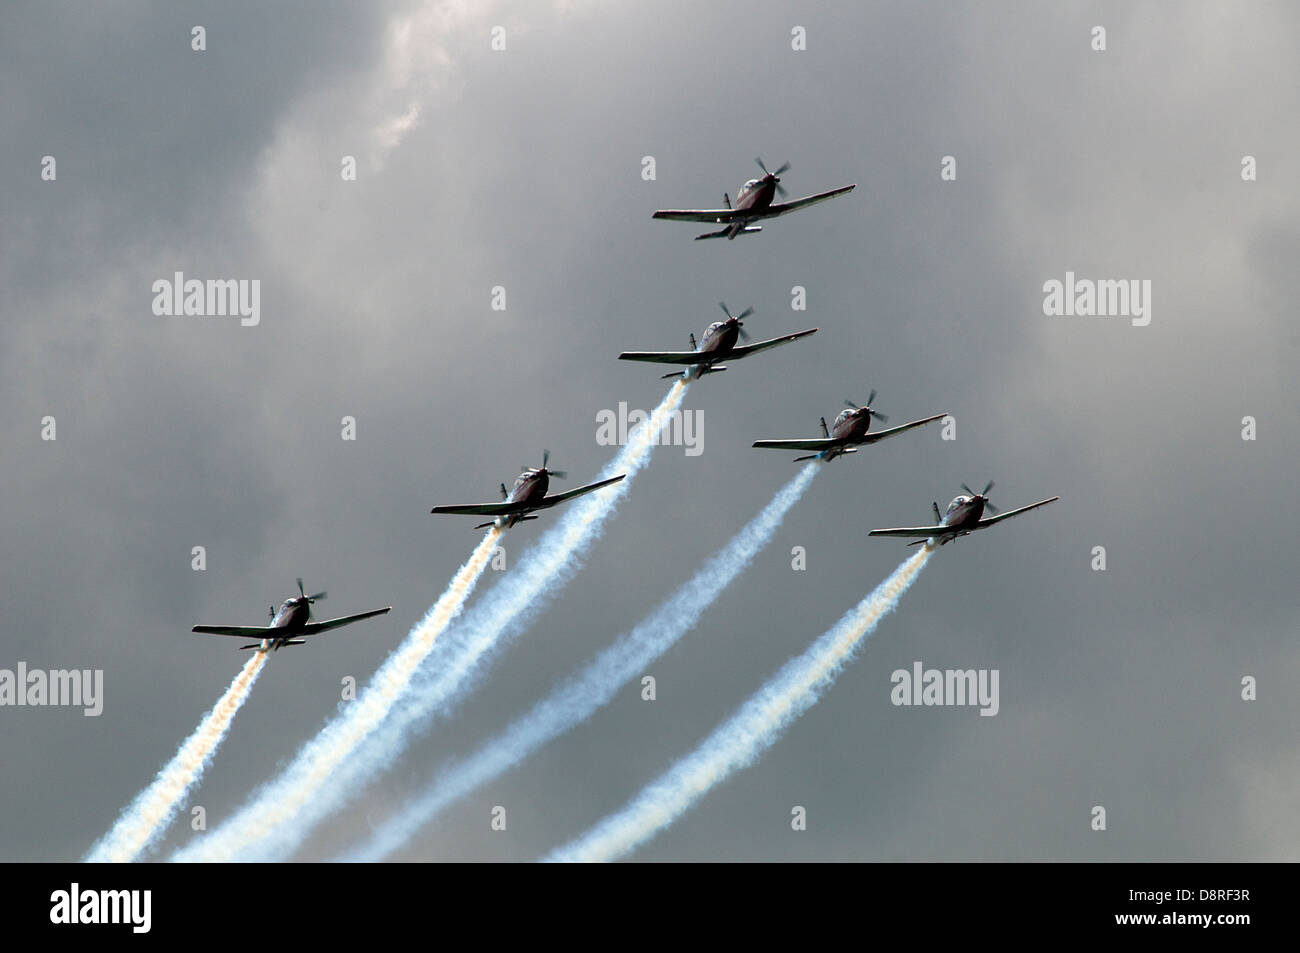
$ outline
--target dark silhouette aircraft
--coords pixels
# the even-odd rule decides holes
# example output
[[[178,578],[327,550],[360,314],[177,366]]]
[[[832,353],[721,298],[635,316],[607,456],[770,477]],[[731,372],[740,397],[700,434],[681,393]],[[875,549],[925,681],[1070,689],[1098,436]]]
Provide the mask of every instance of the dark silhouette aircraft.
[[[795,462],[818,458],[828,462],[839,456],[857,452],[857,446],[866,445],[943,418],[946,414],[935,415],[885,430],[869,432],[872,417],[886,424],[889,418],[870,407],[877,394],[873,388],[866,405],[861,406],[850,400],[845,401],[846,409],[841,411],[829,429],[823,416],[820,420],[823,438],[785,440],[773,439],[756,441],[752,447],[800,451],[810,449],[813,453],[795,458]]]
[[[500,487],[503,503],[452,505],[440,505],[432,508],[431,513],[438,514],[494,515],[494,520],[477,525],[476,529],[492,526],[505,530],[520,522],[539,518],[530,514],[538,510],[546,509],[624,479],[624,474],[551,496],[546,495],[551,477],[564,479],[567,475],[564,471],[556,471],[548,469],[549,451],[545,449],[542,468],[525,468],[508,492],[503,482]]]
[[[817,327],[752,344],[736,346],[738,337],[748,341],[749,337],[743,326],[743,319],[753,312],[753,308],[747,308],[739,315],[732,316],[725,304],[719,303],[728,320],[715,322],[705,330],[702,341],[697,345],[693,332],[690,337],[692,350],[684,352],[623,352],[618,357],[622,360],[687,365],[685,370],[662,375],[664,379],[680,376],[687,381],[712,373],[725,371],[727,367],[716,362],[729,359],[734,360],[816,333]]]
[[[310,606],[319,600],[324,600],[327,594],[323,591],[309,596],[304,593],[302,578],[297,578],[300,595],[285,600],[278,611],[272,606],[270,610],[271,622],[269,626],[225,626],[197,625],[191,630],[196,633],[249,637],[256,638],[260,641],[240,646],[240,649],[278,650],[281,646],[306,644],[304,637],[317,634],[352,623],[387,613],[391,610],[391,606],[358,614],[320,622],[312,622]]]
[[[780,175],[789,169],[790,163],[785,163],[774,172],[769,172],[759,157],[756,162],[765,174],[762,178],[751,179],[742,186],[733,205],[729,197],[724,193],[726,208],[707,210],[657,210],[652,217],[657,219],[724,224],[721,230],[696,236],[696,240],[727,237],[730,241],[740,234],[760,232],[763,226],[749,223],[783,215],[851,191],[857,186],[850,185],[788,202],[773,204],[774,195],[786,196],[785,190],[780,184]]]
[[[1002,521],[1058,500],[1058,496],[988,518],[982,518],[984,510],[997,514],[997,508],[990,503],[987,496],[994,484],[991,480],[981,493],[976,493],[963,483],[962,487],[968,495],[959,495],[951,501],[945,514],[941,517],[936,503],[932,504],[936,525],[925,527],[905,527],[871,530],[870,536],[921,537],[908,545],[917,545],[928,540],[931,545],[941,545],[980,529],[985,529]]]

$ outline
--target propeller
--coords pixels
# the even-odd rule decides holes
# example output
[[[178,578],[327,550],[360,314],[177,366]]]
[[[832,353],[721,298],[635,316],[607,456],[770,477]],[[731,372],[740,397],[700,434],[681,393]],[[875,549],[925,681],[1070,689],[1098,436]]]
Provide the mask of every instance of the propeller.
[[[787,194],[785,189],[780,184],[780,176],[790,168],[790,162],[783,163],[775,172],[769,172],[760,157],[755,159],[757,164],[767,177],[768,177],[774,182],[778,194],[783,197]]]
[[[741,339],[745,341],[750,341],[750,336],[743,328],[743,319],[753,313],[754,309],[751,307],[746,308],[740,315],[732,315],[724,302],[719,302],[721,308],[727,316],[728,319],[735,322]]]
[[[543,453],[543,464],[541,468],[538,468],[536,472],[543,472],[554,478],[563,479],[567,478],[567,471],[553,470],[548,468],[550,453],[549,449],[545,449]],[[525,466],[520,469],[526,471],[533,469]]]
[[[305,594],[302,577],[297,577],[297,584],[300,594],[300,599],[304,599],[309,605],[318,600],[323,600],[327,597],[327,592],[323,591],[309,596]]]
[[[995,515],[999,512],[998,508],[989,501],[987,495],[994,485],[994,481],[990,480],[984,489],[981,493],[977,493],[970,488],[964,483],[960,484],[962,489],[973,498],[982,500],[984,504],[984,508]]]
[[[867,414],[879,420],[883,423],[888,423],[889,417],[882,413],[876,411],[870,406],[874,401],[877,394],[877,390],[873,389],[870,393],[869,398],[865,405],[858,403],[846,398],[845,405],[852,409],[857,410],[865,408]]]

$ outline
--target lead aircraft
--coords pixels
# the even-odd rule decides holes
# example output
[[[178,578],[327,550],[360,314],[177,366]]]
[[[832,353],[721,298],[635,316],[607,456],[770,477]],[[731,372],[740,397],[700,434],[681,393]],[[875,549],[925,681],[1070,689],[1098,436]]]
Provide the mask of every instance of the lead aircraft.
[[[789,169],[790,163],[785,163],[774,172],[769,172],[759,157],[756,162],[764,173],[764,177],[747,180],[737,194],[734,206],[728,194],[724,193],[726,208],[697,210],[659,210],[652,213],[655,219],[723,224],[722,230],[696,235],[696,240],[719,238],[735,239],[736,235],[761,232],[763,226],[750,223],[780,216],[830,199],[853,190],[857,186],[853,184],[788,202],[773,204],[774,195],[786,196],[785,190],[780,184],[780,175]]]

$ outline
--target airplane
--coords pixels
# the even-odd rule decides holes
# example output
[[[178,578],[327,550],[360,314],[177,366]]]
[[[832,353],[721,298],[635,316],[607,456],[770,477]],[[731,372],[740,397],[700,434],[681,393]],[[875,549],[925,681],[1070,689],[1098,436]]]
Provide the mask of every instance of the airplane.
[[[986,509],[996,514],[998,509],[988,501],[987,495],[994,485],[993,481],[989,481],[982,493],[976,493],[962,482],[961,486],[967,495],[959,495],[951,501],[945,513],[941,518],[937,502],[931,504],[937,525],[924,527],[906,527],[871,530],[870,536],[921,537],[908,545],[917,545],[928,541],[932,548],[936,545],[943,545],[969,533],[992,526],[1009,518],[1056,501],[1060,497],[1054,497],[988,518],[981,518]]]
[[[323,591],[309,596],[304,593],[302,578],[297,578],[300,595],[285,600],[278,611],[272,606],[269,611],[271,621],[269,626],[229,626],[195,625],[191,632],[257,638],[261,641],[239,646],[240,650],[253,649],[278,651],[279,647],[305,644],[305,637],[317,634],[355,622],[388,613],[392,606],[353,615],[320,622],[311,622],[310,604],[326,598],[327,593]]]
[[[516,523],[539,518],[530,513],[550,507],[620,481],[626,478],[624,474],[551,496],[546,496],[550,478],[566,478],[566,472],[548,469],[549,450],[544,450],[543,466],[539,468],[524,467],[511,490],[507,491],[504,482],[500,487],[503,503],[455,505],[439,505],[432,508],[431,514],[457,514],[490,515],[496,518],[473,528],[478,529],[493,526],[502,529],[512,528]]]
[[[743,319],[753,313],[753,308],[747,308],[741,314],[733,316],[725,304],[719,303],[728,320],[714,322],[705,330],[702,341],[697,344],[694,334],[690,335],[691,350],[683,352],[622,352],[618,358],[622,360],[688,365],[685,370],[662,375],[663,379],[681,376],[686,381],[726,370],[726,366],[716,362],[726,359],[740,359],[755,353],[814,334],[819,328],[814,328],[751,344],[736,346],[738,337],[748,341],[749,337],[743,326]]]
[[[769,172],[759,157],[756,162],[765,175],[761,178],[750,179],[742,186],[733,205],[728,195],[724,193],[726,208],[709,210],[658,210],[653,213],[653,218],[680,221],[716,223],[725,225],[721,230],[696,236],[696,240],[727,237],[731,241],[739,234],[755,233],[762,230],[762,226],[749,224],[755,221],[777,217],[851,191],[855,188],[854,184],[788,202],[772,204],[775,194],[786,195],[785,189],[780,184],[780,175],[790,168],[788,161],[773,172]]]
[[[873,388],[866,405],[859,406],[856,402],[845,399],[846,409],[841,411],[829,429],[823,416],[820,420],[823,438],[798,440],[760,440],[753,443],[754,448],[816,451],[811,454],[795,458],[794,463],[817,458],[828,462],[841,455],[856,453],[858,446],[866,445],[943,418],[948,414],[939,414],[885,430],[868,433],[872,417],[886,424],[889,418],[870,407],[877,394]]]

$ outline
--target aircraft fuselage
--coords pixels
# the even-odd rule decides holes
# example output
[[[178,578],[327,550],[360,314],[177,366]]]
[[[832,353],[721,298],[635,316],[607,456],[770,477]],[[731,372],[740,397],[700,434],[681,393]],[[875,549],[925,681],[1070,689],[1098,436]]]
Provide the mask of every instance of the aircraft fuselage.
[[[748,180],[739,190],[733,207],[738,210],[759,214],[766,211],[770,206],[776,193],[776,178],[769,174],[767,177]]]
[[[833,439],[843,440],[847,443],[861,441],[866,435],[870,427],[871,415],[866,412],[869,408],[860,408],[856,410],[846,408],[836,418],[831,427],[831,435]]]
[[[269,628],[280,631],[262,640],[262,649],[277,649],[303,629],[310,620],[311,614],[310,606],[304,598],[289,598],[284,601],[269,623]]]
[[[701,358],[700,364],[690,365],[682,374],[686,380],[696,379],[706,373],[711,365],[726,358],[734,348],[739,336],[739,321],[733,318],[728,320],[715,322],[706,329],[697,350]]]
[[[829,429],[830,438],[839,442],[837,445],[821,452],[818,456],[821,460],[828,462],[845,453],[846,448],[854,446],[862,442],[869,430],[871,421],[870,409],[865,407],[856,409],[846,408],[836,417]]]
[[[742,213],[732,218],[724,231],[712,237],[720,237],[723,233],[730,241],[745,231],[759,231],[758,227],[750,229],[750,223],[765,217],[776,193],[777,182],[775,176],[770,174],[760,179],[752,179],[744,183],[737,194],[733,209]]]
[[[544,468],[526,470],[519,475],[504,502],[525,504],[525,507],[538,504],[545,498],[549,488],[549,472]],[[526,509],[521,511],[497,516],[492,524],[501,529],[507,529],[513,526],[522,518],[526,517],[527,513]]]
[[[938,534],[941,544],[967,534],[982,518],[985,507],[985,500],[978,496],[959,495],[951,501],[939,525],[945,528],[945,532]]]

